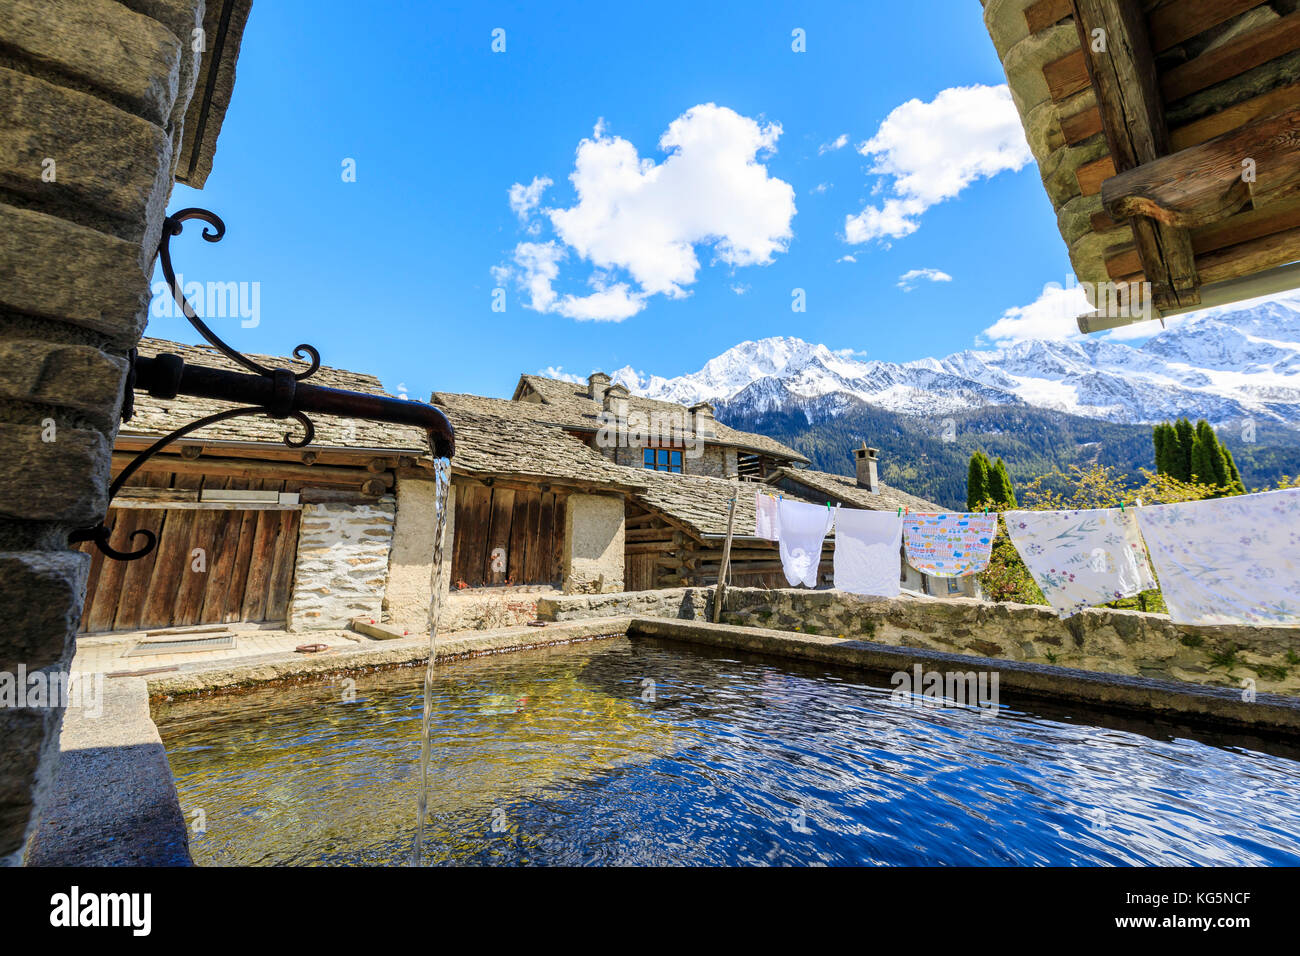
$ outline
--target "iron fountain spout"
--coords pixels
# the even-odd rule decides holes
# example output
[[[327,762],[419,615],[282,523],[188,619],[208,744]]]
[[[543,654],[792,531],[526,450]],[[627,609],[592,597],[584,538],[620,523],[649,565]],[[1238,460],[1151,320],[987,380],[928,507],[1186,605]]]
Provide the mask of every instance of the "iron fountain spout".
[[[167,284],[188,322],[222,355],[248,372],[188,364],[172,352],[142,357],[133,349],[121,414],[122,421],[130,421],[134,413],[133,390],[139,389],[164,400],[183,395],[229,402],[235,406],[176,428],[140,453],[119,473],[108,489],[110,501],[145,462],[172,442],[204,427],[241,416],[265,415],[275,419],[294,419],[306,432],[300,439],[286,433],[285,444],[298,449],[311,444],[316,430],[307,413],[327,414],[422,428],[426,433],[433,457],[450,459],[455,453],[454,431],[444,412],[432,405],[392,397],[319,386],[304,382],[320,369],[320,355],[312,345],[300,344],[293,349],[294,358],[310,360],[307,369],[270,368],[231,347],[208,327],[186,299],[175,274],[170,255],[170,239],[182,232],[184,221],[199,220],[205,224],[201,237],[207,242],[219,242],[227,230],[223,221],[212,211],[191,207],[165,217],[158,256]],[[94,527],[73,531],[68,538],[72,544],[91,540],[106,556],[115,560],[133,560],[148,554],[157,544],[156,534],[145,528],[131,533],[131,538],[143,537],[144,545],[131,553],[119,551],[109,544],[110,529],[102,521]]]
[[[433,457],[451,458],[455,452],[454,429],[444,413],[433,405],[386,396],[313,385],[298,380],[290,370],[274,368],[269,376],[187,364],[180,357],[170,353],[163,353],[153,357],[137,356],[134,362],[134,387],[156,397],[168,399],[183,395],[219,400],[257,407],[272,418],[297,418],[307,413],[325,414],[422,428],[427,434]]]

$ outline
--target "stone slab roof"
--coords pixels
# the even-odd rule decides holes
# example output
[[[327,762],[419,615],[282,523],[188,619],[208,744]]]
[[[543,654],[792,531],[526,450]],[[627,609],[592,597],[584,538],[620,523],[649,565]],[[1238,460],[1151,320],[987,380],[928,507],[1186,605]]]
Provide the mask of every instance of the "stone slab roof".
[[[951,510],[882,483],[879,493],[873,493],[859,486],[853,477],[812,470],[783,467],[778,470],[783,479],[797,483],[806,490],[805,494],[815,499],[824,496],[849,507],[888,511],[902,507],[915,512],[945,512]]]
[[[200,59],[195,91],[187,110],[177,154],[176,180],[201,190],[212,168],[217,141],[233,92],[237,63],[245,26],[252,6],[252,0],[207,0],[202,24],[205,52]],[[178,35],[187,44],[191,42],[192,30],[184,30]]]
[[[706,476],[679,474],[645,470],[646,490],[633,496],[640,504],[670,517],[698,535],[725,535],[727,530],[729,501],[733,494],[738,495],[734,531],[735,536],[754,535],[756,518],[755,509],[755,491],[773,491],[767,485],[746,481],[741,482]],[[813,499],[793,495],[809,502]]]
[[[855,478],[810,470],[784,467],[778,469],[780,476],[801,485],[797,491],[780,490],[768,484],[745,481],[740,482],[705,476],[643,471],[645,490],[632,495],[638,503],[673,519],[698,535],[726,535],[729,502],[732,494],[738,494],[734,533],[737,537],[753,535],[755,527],[755,491],[763,491],[815,504],[831,503],[872,510],[894,510],[901,507],[917,512],[942,512],[951,510],[883,484],[880,493],[874,494],[857,486]]]
[[[525,408],[524,413],[568,427],[590,431],[598,430],[602,406],[588,397],[586,383],[576,383],[534,375],[522,375],[520,386],[526,385],[542,398],[542,404],[519,401],[511,403]],[[806,464],[808,459],[793,449],[767,436],[736,430],[720,422],[714,422],[714,434],[704,436],[708,442]],[[686,409],[681,404],[628,395],[628,410],[659,416],[668,422],[680,417]]]
[[[595,485],[620,492],[643,489],[642,472],[615,464],[582,442],[557,427],[522,420],[446,409],[456,431],[457,454],[453,460],[453,472],[487,476],[506,476],[585,485]]]

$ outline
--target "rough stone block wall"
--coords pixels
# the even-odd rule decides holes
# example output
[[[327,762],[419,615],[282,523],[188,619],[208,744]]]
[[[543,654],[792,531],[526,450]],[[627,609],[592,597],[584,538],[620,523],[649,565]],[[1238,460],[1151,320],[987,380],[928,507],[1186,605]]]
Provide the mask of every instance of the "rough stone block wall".
[[[379,622],[388,579],[390,555],[394,533],[395,501],[390,495],[373,505],[334,503],[314,503],[303,506],[293,587],[288,614],[289,630],[336,629],[344,627],[355,617],[367,615]]]
[[[69,531],[97,523],[104,515],[112,445],[128,366],[125,352],[137,342],[146,322],[150,280],[186,111],[194,89],[199,57],[189,40],[203,19],[203,0],[0,0],[0,311],[0,585],[6,625],[0,636],[0,670],[66,669],[73,653],[88,558],[67,548]],[[54,774],[61,708],[36,711],[5,708],[0,720],[0,862],[17,863]]]
[[[685,464],[684,471],[688,474],[721,478],[725,478],[736,473],[734,449],[729,449],[715,445],[709,445],[702,450],[702,454],[697,457],[684,457]],[[731,452],[731,468],[728,472],[727,451]]]
[[[1134,676],[1168,679],[1300,696],[1300,628],[1198,627],[1175,625],[1168,616],[1094,607],[1064,622],[1046,607],[908,596],[887,600],[869,599],[832,590],[727,588],[721,623],[795,631],[831,637]],[[563,621],[595,617],[637,615],[708,620],[712,606],[712,588],[681,588],[619,594],[563,596],[538,600],[538,614],[543,620]]]
[[[412,478],[398,478],[396,490],[396,516],[389,565],[388,581],[383,603],[384,621],[417,632],[427,631],[428,608],[432,595],[432,576],[436,526],[435,487],[434,481]],[[444,598],[449,592],[454,537],[455,485],[448,488],[447,523],[444,533],[444,556],[440,586]]]
[[[564,571],[563,590],[567,593],[594,593],[619,592],[623,590],[625,525],[624,520],[624,498],[620,495],[597,495],[575,494],[568,497],[565,512]]]

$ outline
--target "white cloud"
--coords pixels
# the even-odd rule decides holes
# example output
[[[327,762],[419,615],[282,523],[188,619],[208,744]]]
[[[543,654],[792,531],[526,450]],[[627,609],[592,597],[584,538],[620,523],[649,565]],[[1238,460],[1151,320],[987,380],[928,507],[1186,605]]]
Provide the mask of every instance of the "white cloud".
[[[771,176],[760,160],[772,152],[782,131],[778,123],[763,124],[713,103],[694,106],[671,123],[658,144],[668,157],[661,163],[640,157],[633,143],[606,133],[603,121],[579,144],[571,180],[578,196],[575,206],[543,210],[558,238],[545,243],[519,243],[514,254],[516,280],[530,292],[530,308],[582,319],[622,320],[642,310],[650,296],[685,297],[700,268],[695,246],[711,246],[714,259],[734,267],[769,264],[788,245],[795,208],[793,187]],[[588,296],[559,295],[553,290],[559,263],[570,251],[600,270],[589,281],[597,290]],[[538,177],[529,188],[520,186],[519,204],[526,204],[535,185],[548,181]],[[615,281],[612,276],[626,274],[627,280]]]
[[[836,151],[847,145],[848,141],[848,134],[845,132],[829,143],[823,144],[818,148],[818,155],[823,155],[828,152]]]
[[[832,188],[833,184],[825,183],[820,183],[809,191],[812,194],[823,194],[831,188]]]
[[[1008,308],[995,323],[981,332],[978,340],[992,342],[999,347],[1006,347],[1020,341],[1033,339],[1059,341],[1082,337],[1077,328],[1077,316],[1094,310],[1080,286],[1063,287],[1056,283],[1048,283],[1035,301],[1027,305]]]
[[[540,312],[550,311],[556,302],[557,295],[551,286],[559,274],[558,263],[566,257],[566,251],[555,242],[544,243],[521,243],[516,246],[513,260],[517,269],[516,275],[519,285],[528,292],[530,298],[529,307]],[[500,282],[504,281],[502,271],[499,266],[493,275]],[[508,268],[504,274],[510,275]]]
[[[743,295],[750,291],[751,287],[749,284],[743,283],[735,283],[730,286],[731,290],[737,295]]]
[[[537,374],[544,377],[562,380],[567,382],[584,383],[587,381],[587,377],[572,373],[564,372],[562,366],[549,366],[538,371]]]
[[[887,237],[899,239],[916,231],[921,215],[932,206],[954,197],[977,179],[988,178],[1006,170],[1019,170],[1033,159],[1007,86],[978,86],[947,88],[928,103],[913,98],[894,109],[884,120],[873,137],[856,147],[863,156],[875,158],[870,173],[890,178],[891,193],[879,206],[867,205],[859,214],[845,216],[845,241],[856,244]]]
[[[846,262],[851,263],[856,263],[856,257],[851,254],[845,254],[835,261],[838,263],[842,263]]]
[[[535,177],[527,187],[517,182],[511,186],[508,192],[510,206],[521,222],[527,220],[535,208],[539,205],[542,195],[554,182],[548,177]]]
[[[897,284],[899,288],[905,291],[911,291],[915,286],[916,280],[923,280],[933,282],[951,282],[952,278],[949,274],[934,268],[911,269],[900,276]]]

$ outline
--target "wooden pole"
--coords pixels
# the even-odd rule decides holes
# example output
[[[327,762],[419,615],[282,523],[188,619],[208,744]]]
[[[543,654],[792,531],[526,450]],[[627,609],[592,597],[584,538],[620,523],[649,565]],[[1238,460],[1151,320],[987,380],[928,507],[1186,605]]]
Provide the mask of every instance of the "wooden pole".
[[[739,492],[737,483],[737,489],[730,501],[727,531],[721,562],[715,587],[714,603],[712,617],[712,623],[718,623],[720,619],[725,588],[725,581],[729,566],[734,526],[734,522],[737,499]]]

